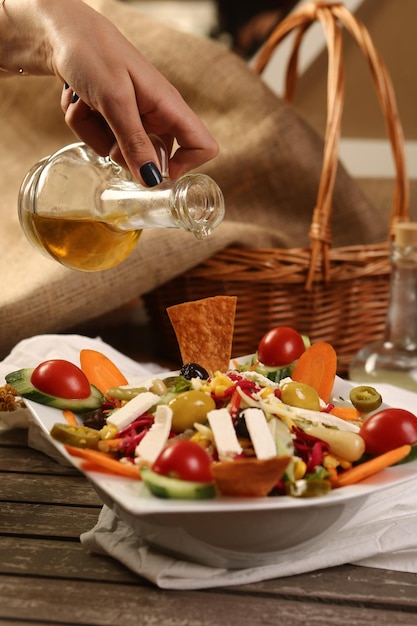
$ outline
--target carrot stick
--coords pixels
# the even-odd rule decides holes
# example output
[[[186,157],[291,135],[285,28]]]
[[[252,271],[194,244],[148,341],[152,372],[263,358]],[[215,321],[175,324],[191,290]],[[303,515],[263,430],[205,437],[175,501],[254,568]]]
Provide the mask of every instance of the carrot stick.
[[[85,470],[87,466],[91,471],[94,466],[94,471],[101,471],[134,479],[140,479],[140,472],[138,467],[132,464],[122,463],[106,453],[90,449],[72,447],[74,446],[65,445],[66,450],[73,456],[83,459],[84,463],[80,465]]]
[[[95,472],[103,473],[111,475],[115,475],[114,472],[102,466],[92,462],[93,461],[83,461],[80,466],[82,470],[88,472],[88,471]]]
[[[78,422],[76,417],[74,413],[70,410],[63,410],[63,415],[66,421],[71,425],[78,425]]]
[[[341,487],[354,484],[396,463],[404,459],[411,451],[411,445],[404,445],[391,450],[353,467],[338,475],[336,479],[331,479],[332,487]]]
[[[326,342],[318,342],[311,345],[300,357],[294,368],[291,378],[295,381],[307,384],[314,388],[325,402],[329,401],[336,374],[337,366],[337,355],[332,345]]]
[[[116,451],[123,440],[123,438],[116,438],[112,439],[104,439],[99,441],[98,445],[98,449],[103,452],[105,452]]]
[[[92,448],[83,448],[75,446],[72,446],[68,444],[64,444],[64,446],[69,453],[73,456],[84,459],[89,460],[97,460],[98,463],[103,458],[111,460],[115,460],[118,462],[114,454],[113,453],[96,450]]]
[[[104,394],[111,388],[128,384],[128,380],[114,363],[105,355],[101,352],[89,349],[83,349],[80,353],[80,362],[81,368],[87,377],[90,383],[96,387]]]
[[[118,464],[119,467],[116,468],[102,464],[99,464],[92,461],[83,461],[81,464],[81,469],[85,471],[92,471],[114,475],[132,479],[141,480],[139,469],[136,465],[130,464],[126,464],[115,461],[114,462]]]
[[[361,415],[359,411],[353,407],[339,406],[335,406],[330,410],[330,414],[347,421],[358,421]]]

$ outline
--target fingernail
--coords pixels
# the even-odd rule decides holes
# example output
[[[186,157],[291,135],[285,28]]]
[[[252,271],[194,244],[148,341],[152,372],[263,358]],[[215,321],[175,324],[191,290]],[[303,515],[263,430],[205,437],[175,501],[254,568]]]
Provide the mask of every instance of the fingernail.
[[[141,176],[144,182],[147,186],[152,187],[157,185],[161,183],[163,179],[161,174],[159,170],[153,162],[148,162],[141,166],[140,171]]]
[[[71,99],[71,103],[76,103],[78,101],[79,97],[75,92],[74,92]]]
[[[65,91],[66,90],[70,89],[69,88],[69,85],[66,81],[64,84]]]

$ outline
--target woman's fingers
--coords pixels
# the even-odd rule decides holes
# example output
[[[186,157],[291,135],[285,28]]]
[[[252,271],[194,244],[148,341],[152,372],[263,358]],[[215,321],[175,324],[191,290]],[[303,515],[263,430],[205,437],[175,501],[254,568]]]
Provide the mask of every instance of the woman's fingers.
[[[168,163],[169,176],[173,179],[213,158],[218,153],[218,145],[197,115],[191,110],[175,87],[151,64],[140,53],[114,26],[95,13],[92,19],[98,21],[97,27],[88,29],[95,37],[88,39],[88,50],[75,65],[72,45],[78,43],[71,40],[71,46],[60,50],[59,66],[65,69],[65,78],[70,86],[63,89],[61,101],[66,123],[81,140],[87,143],[101,155],[110,155],[116,162],[128,167],[135,177],[148,185],[158,184],[162,180],[158,155],[149,137],[150,133],[163,139],[170,155]]]
[[[76,136],[93,148],[99,155],[104,156],[109,155],[110,150],[115,141],[114,136],[105,120],[100,114],[93,110],[83,101],[79,99],[75,100],[72,90],[64,87],[61,100],[61,106],[65,114],[65,119],[66,123]]]

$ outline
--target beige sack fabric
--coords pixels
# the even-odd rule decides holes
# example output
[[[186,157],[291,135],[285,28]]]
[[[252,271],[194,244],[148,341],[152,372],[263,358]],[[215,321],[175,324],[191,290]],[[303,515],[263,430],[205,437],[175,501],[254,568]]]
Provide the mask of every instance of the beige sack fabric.
[[[0,250],[1,286],[0,319],[0,359],[21,338],[47,332],[59,332],[110,311],[172,278],[230,244],[266,247],[274,245],[295,247],[308,245],[308,231],[316,196],[322,161],[322,140],[306,126],[294,110],[274,95],[243,61],[215,42],[176,31],[117,0],[90,0],[90,4],[111,19],[120,29],[162,72],[179,90],[187,101],[200,115],[219,142],[221,150],[219,157],[201,169],[213,177],[223,190],[226,202],[226,219],[213,236],[204,242],[198,241],[190,234],[174,230],[154,230],[145,232],[133,254],[118,267],[99,273],[86,273],[67,270],[33,249],[20,230],[16,210],[19,185],[27,170],[41,158],[75,139],[65,125],[59,103],[62,86],[56,78],[17,77],[0,80],[0,114],[1,136],[0,200],[2,243]],[[365,243],[385,240],[387,232],[387,224],[341,167],[334,193],[333,245]]]

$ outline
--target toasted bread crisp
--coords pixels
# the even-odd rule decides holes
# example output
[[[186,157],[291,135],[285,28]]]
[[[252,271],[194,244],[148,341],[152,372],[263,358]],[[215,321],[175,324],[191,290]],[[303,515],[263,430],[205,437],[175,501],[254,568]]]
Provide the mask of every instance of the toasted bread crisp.
[[[232,296],[216,296],[188,302],[168,307],[167,312],[174,329],[178,342],[183,364],[193,362],[203,366],[211,376],[217,371],[224,372],[228,370],[231,356],[237,297]]]
[[[266,497],[282,477],[291,459],[289,455],[264,459],[239,459],[231,461],[224,461],[212,464],[212,473],[218,488],[221,494],[227,496],[254,497]]]

